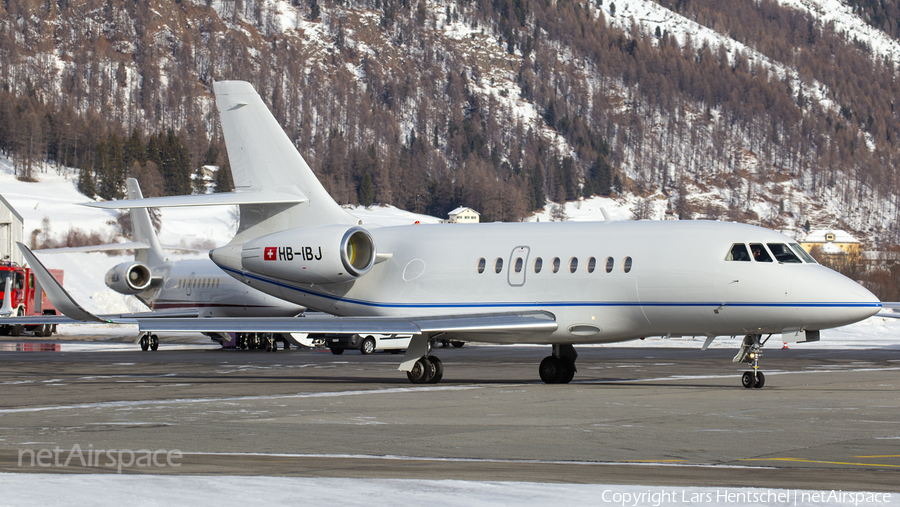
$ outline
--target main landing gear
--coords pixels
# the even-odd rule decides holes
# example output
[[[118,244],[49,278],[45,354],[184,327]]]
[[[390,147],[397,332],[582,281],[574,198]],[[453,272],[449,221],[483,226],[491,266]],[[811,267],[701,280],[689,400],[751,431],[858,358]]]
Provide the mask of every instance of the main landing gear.
[[[759,371],[759,360],[762,356],[761,352],[761,348],[772,335],[771,334],[764,340],[760,341],[761,334],[748,334],[744,338],[740,349],[732,361],[736,363],[747,363],[751,365],[753,369],[752,371],[747,371],[742,374],[742,386],[745,388],[762,388],[765,383],[765,377],[762,371]]]
[[[576,372],[575,361],[577,357],[577,353],[571,344],[554,344],[552,347],[552,355],[548,356],[541,361],[539,368],[539,374],[542,381],[548,384],[567,384],[573,379]]]
[[[443,373],[443,367],[442,362],[437,356],[427,356],[419,359],[413,366],[411,370],[407,372],[408,379],[415,384],[436,384],[442,379]]]
[[[139,341],[142,351],[147,351],[148,349],[154,351],[158,350],[159,342],[157,335],[147,333],[140,337]]]
[[[441,360],[437,357],[430,354],[434,339],[430,337],[422,335],[415,335],[411,339],[399,369],[406,372],[409,381],[414,384],[436,384],[443,378],[443,365]]]
[[[243,350],[252,349],[257,349],[264,350],[268,352],[276,352],[278,349],[278,341],[274,333],[239,333],[236,337],[236,347]],[[284,350],[288,350],[290,346],[286,339],[284,342]]]

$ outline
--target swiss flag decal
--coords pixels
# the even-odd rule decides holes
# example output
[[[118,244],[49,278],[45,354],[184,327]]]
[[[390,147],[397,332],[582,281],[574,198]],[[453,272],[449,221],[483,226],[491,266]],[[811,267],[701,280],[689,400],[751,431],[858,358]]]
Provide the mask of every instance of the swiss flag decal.
[[[267,260],[276,260],[277,256],[277,248],[275,247],[265,247],[264,255],[264,259]]]

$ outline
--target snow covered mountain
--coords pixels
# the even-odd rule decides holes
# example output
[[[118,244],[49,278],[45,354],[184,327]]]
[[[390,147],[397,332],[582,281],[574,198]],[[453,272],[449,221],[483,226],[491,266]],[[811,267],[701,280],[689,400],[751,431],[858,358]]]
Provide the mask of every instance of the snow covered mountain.
[[[893,105],[900,92],[897,76],[898,41],[887,31],[866,24],[859,6],[834,0],[781,0],[718,2],[711,0],[548,1],[528,0],[456,1],[434,0],[185,0],[40,2],[23,0],[0,6],[0,82],[8,89],[0,107],[0,149],[13,157],[17,171],[47,171],[47,162],[63,161],[99,175],[105,166],[96,148],[110,133],[147,135],[173,129],[183,140],[196,167],[211,145],[223,154],[210,90],[213,79],[244,79],[254,84],[338,202],[356,204],[366,175],[374,186],[373,201],[440,216],[460,204],[478,209],[486,220],[538,219],[532,212],[551,213],[546,201],[570,201],[570,218],[602,193],[640,218],[660,218],[667,208],[683,218],[726,219],[758,224],[800,235],[802,226],[849,229],[869,244],[899,244],[897,170],[900,113]],[[898,20],[888,17],[883,27],[895,27]]]

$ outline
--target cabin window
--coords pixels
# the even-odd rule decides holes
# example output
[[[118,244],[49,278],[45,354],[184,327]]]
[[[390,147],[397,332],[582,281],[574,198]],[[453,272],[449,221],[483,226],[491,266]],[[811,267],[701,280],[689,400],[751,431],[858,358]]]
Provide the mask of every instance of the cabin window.
[[[574,257],[570,259],[569,264],[569,269],[570,273],[575,273],[577,269],[578,265],[578,258]]]
[[[774,243],[769,243],[767,245],[777,261],[781,263],[803,263],[791,250],[786,244]]]
[[[519,273],[522,271],[524,263],[523,259],[520,257],[515,259],[514,270],[515,273]]]
[[[538,257],[534,260],[533,267],[534,273],[540,273],[542,269],[542,258]]]
[[[626,257],[623,261],[623,270],[625,273],[629,273],[631,271],[632,267],[632,258],[630,257]]]
[[[605,270],[607,273],[611,273],[613,269],[614,265],[614,260],[612,257],[608,257],[606,260]]]
[[[494,267],[495,273],[499,274],[502,270],[503,265],[503,261],[502,258],[498,258],[495,260]]]
[[[481,275],[484,271],[486,266],[486,262],[485,258],[481,258],[478,260],[477,267],[477,273]]]
[[[725,258],[726,261],[751,261],[751,258],[745,244],[741,243],[734,243]]]
[[[557,273],[559,271],[560,267],[560,259],[557,257],[552,260],[551,267],[551,269],[553,273]]]
[[[796,254],[801,258],[808,263],[816,264],[817,263],[815,259],[800,245],[796,243],[789,244]]]
[[[758,243],[756,244],[750,244],[750,249],[752,253],[754,259],[758,262],[772,262],[772,259],[768,253],[763,245]]]
[[[596,260],[593,256],[588,259],[587,266],[587,272],[589,273],[593,273],[596,267]]]

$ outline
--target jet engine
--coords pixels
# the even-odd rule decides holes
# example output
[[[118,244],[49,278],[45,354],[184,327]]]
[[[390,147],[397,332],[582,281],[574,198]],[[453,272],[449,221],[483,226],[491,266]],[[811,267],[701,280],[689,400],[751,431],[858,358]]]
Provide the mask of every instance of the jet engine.
[[[368,272],[375,263],[376,251],[374,240],[368,231],[358,226],[331,225],[319,227],[295,229],[264,236],[245,243],[242,248],[242,266],[244,270],[300,283],[336,283],[354,280]]]
[[[105,275],[105,282],[108,287],[119,293],[127,295],[135,295],[145,290],[150,287],[152,279],[150,270],[145,264],[134,262],[125,262],[114,267]]]

